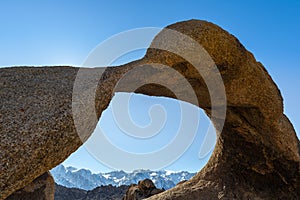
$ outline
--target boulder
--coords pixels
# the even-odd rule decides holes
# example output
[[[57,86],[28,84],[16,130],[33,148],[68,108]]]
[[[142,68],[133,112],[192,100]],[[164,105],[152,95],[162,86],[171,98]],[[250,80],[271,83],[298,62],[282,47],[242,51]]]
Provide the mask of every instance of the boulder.
[[[4,199],[14,192],[28,185],[35,179],[63,161],[82,144],[75,130],[71,113],[72,91],[73,83],[78,69],[69,67],[38,68],[30,67],[18,67],[16,68],[4,68],[0,69],[0,135],[0,200]]]
[[[47,172],[42,175],[34,180],[33,181],[33,182],[21,189],[17,191],[16,191],[7,198],[7,200],[54,200],[54,196],[55,186],[54,180],[49,172]]]
[[[138,184],[134,184],[130,185],[124,197],[123,196],[123,200],[139,200],[147,198],[160,193],[164,191],[164,190],[156,188],[156,187],[153,182],[149,179],[145,179],[143,180],[138,182]]]
[[[84,69],[69,67],[17,67],[0,69],[0,161],[0,199],[4,199],[14,192],[30,184],[33,180],[62,162],[84,142],[92,133],[103,110],[105,110],[115,92],[134,92],[149,95],[176,98],[193,104],[203,109],[213,122],[218,136],[216,147],[207,165],[192,179],[170,190],[149,198],[152,199],[298,199],[300,190],[299,153],[299,142],[292,125],[283,112],[283,100],[279,90],[262,64],[256,61],[253,55],[233,36],[219,27],[209,22],[197,20],[191,20],[170,25],[156,36],[143,59],[117,67]],[[190,39],[200,45],[210,57],[198,53],[191,48],[196,46]],[[185,85],[176,73],[180,74],[191,86],[192,90],[187,90]],[[180,40],[172,35],[174,31],[189,37]],[[222,84],[217,84],[218,75],[221,76]],[[211,90],[211,83],[216,87]],[[221,94],[225,91],[226,96]]]

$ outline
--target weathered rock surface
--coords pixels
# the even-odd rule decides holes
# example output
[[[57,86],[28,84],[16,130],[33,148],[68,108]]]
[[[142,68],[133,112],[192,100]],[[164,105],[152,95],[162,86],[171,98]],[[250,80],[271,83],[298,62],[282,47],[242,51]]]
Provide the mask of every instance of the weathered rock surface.
[[[55,183],[50,173],[46,172],[41,176],[37,178],[31,183],[25,187],[15,192],[6,199],[9,200],[54,200]]]
[[[60,163],[79,147],[85,139],[89,137],[97,122],[97,118],[108,105],[115,91],[127,91],[132,92],[133,87],[145,81],[151,83],[135,89],[138,93],[176,98],[192,103],[204,109],[208,116],[212,116],[210,94],[202,77],[189,62],[181,57],[163,50],[153,49],[158,45],[162,44],[169,39],[163,32],[157,36],[143,59],[118,67],[103,69],[81,69],[69,67],[46,67],[42,68],[24,67],[0,69],[0,189],[0,199],[4,199],[15,191],[29,184],[36,178]],[[214,61],[223,79],[226,92],[227,102],[226,120],[223,128],[218,116],[211,117],[219,136],[213,155],[206,166],[191,180],[181,184],[173,189],[154,196],[149,199],[298,199],[300,195],[299,148],[299,142],[292,125],[283,113],[283,106],[281,94],[262,64],[256,61],[253,55],[244,48],[236,38],[212,23],[196,20],[192,20],[171,25],[167,28],[179,31],[189,36],[202,45]],[[171,74],[171,70],[158,67],[155,63],[163,64],[177,71],[188,80],[197,96],[198,103],[190,99],[191,93]],[[83,74],[80,86],[76,92],[78,98],[72,98],[73,86],[77,73]],[[208,80],[214,81],[216,71],[205,65],[206,61],[198,60],[205,69]],[[179,52],[187,52],[188,57],[197,58],[194,52],[185,51],[185,47],[175,44],[181,41],[176,40],[171,42]],[[165,85],[176,85],[176,97],[173,91],[152,82],[158,79]],[[126,73],[131,75],[125,80],[126,84],[120,84],[116,87],[117,83]],[[102,75],[96,90],[96,98],[90,93],[95,89],[93,84]],[[224,106],[224,99],[217,100],[217,106]],[[74,119],[80,124],[79,129],[74,123]],[[72,111],[72,106],[76,105],[75,115]],[[88,105],[95,99],[95,106]]]
[[[252,54],[245,49],[236,38],[220,28],[210,23],[201,22],[193,20],[172,25],[168,28],[177,30],[190,36],[199,42],[211,56],[221,73],[225,85],[227,100],[227,108],[225,124],[219,136],[214,152],[207,165],[192,179],[170,190],[149,199],[168,199],[172,200],[197,199],[298,199],[300,195],[300,176],[299,169],[300,165],[299,148],[299,142],[292,125],[288,119],[283,113],[283,106],[281,94],[262,64],[256,61]],[[175,56],[169,53],[156,50],[150,50],[149,58],[154,58],[159,61],[163,61],[170,66],[174,66],[179,63],[188,69],[182,73],[188,78],[192,77],[190,81],[193,85],[192,79],[194,74],[190,75],[189,65]],[[210,117],[210,106],[199,97],[200,105]],[[218,129],[218,120],[212,119],[216,128]],[[198,83],[197,87],[201,89],[202,85]]]
[[[144,179],[146,180],[139,181],[138,184],[132,184],[128,189],[124,197],[123,196],[123,200],[139,200],[147,198],[160,193],[164,191],[164,190],[156,188],[156,187],[153,182],[149,179]]]

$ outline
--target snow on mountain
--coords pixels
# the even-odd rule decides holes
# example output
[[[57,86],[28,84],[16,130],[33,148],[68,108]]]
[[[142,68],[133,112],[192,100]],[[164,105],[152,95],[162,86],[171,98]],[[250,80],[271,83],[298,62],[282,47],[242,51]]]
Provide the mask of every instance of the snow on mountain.
[[[184,171],[176,172],[167,170],[167,171],[136,170],[130,173],[127,173],[123,171],[114,171],[107,173],[103,173],[93,174],[90,170],[84,169],[77,169],[73,167],[64,167],[63,165],[59,165],[50,171],[56,183],[70,188],[78,188],[86,190],[91,190],[99,186],[104,185],[108,185],[110,184],[114,186],[129,185],[134,183],[137,184],[141,180],[148,178],[152,180],[155,184],[157,188],[169,189],[175,186],[179,182],[183,180],[188,180],[196,174]]]

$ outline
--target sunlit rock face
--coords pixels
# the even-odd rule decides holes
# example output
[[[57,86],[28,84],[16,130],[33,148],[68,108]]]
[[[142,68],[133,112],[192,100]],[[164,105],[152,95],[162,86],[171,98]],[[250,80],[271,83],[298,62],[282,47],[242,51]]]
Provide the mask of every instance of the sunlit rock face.
[[[170,25],[166,28],[185,34],[202,46],[214,62],[216,69],[206,60],[197,59],[195,52],[186,50],[189,46],[176,45],[179,40],[171,42],[175,52],[187,52],[183,57],[155,47],[164,45],[169,38],[164,30],[155,38],[143,59],[122,66],[103,69],[82,69],[70,67],[43,67],[39,68],[29,67],[5,68],[0,69],[0,169],[0,199],[4,199],[14,192],[30,184],[33,180],[62,162],[86,140],[93,131],[101,114],[107,107],[115,91],[143,93],[149,95],[175,98],[192,103],[202,108],[212,120],[219,136],[212,156],[207,165],[192,179],[172,189],[152,197],[150,199],[261,199],[296,199],[300,196],[299,143],[292,125],[284,114],[281,94],[262,64],[256,61],[253,55],[244,48],[236,38],[214,24],[198,20],[191,20]],[[226,106],[226,118],[223,126],[221,110],[212,111],[211,92],[206,84],[208,80],[213,82],[217,73],[221,75],[227,97],[218,99],[215,102],[217,108]],[[193,88],[193,92],[185,90],[185,85],[180,84],[170,69],[156,67],[158,63],[177,71],[186,79]],[[132,91],[135,85],[143,81],[150,81],[160,79],[166,85],[176,85],[176,94],[171,90],[156,84],[147,84]],[[78,98],[74,98],[73,87],[78,73],[84,74],[87,78],[79,81]],[[200,64],[204,74],[200,74],[186,57]],[[117,85],[118,81],[130,72],[133,78],[126,80],[126,84]],[[196,94],[196,101],[188,98]],[[95,90],[96,98],[89,96]],[[141,77],[138,69],[144,69]],[[95,100],[94,106],[87,105]],[[221,86],[216,92],[222,93]],[[75,123],[81,124],[79,130]],[[94,81],[98,83],[94,89]]]
[[[225,86],[227,101],[226,119],[223,128],[220,132],[214,152],[207,165],[192,179],[170,190],[149,199],[222,199],[296,199],[300,197],[299,148],[299,143],[293,127],[288,119],[283,113],[283,101],[279,90],[261,63],[257,62],[252,54],[246,50],[235,37],[214,24],[196,20],[192,20],[185,22],[180,22],[167,27],[188,35],[200,43],[213,59],[221,74]],[[199,90],[199,104],[210,117],[211,110],[210,105],[201,99],[206,92],[201,92],[201,84],[195,84],[194,79],[202,80],[188,70],[193,67],[186,63],[180,58],[169,53],[154,49],[150,49],[145,57],[177,67],[180,62],[179,69],[185,69],[181,73],[185,75],[192,85]],[[218,119],[212,119],[218,132]],[[159,34],[156,39],[161,40]]]

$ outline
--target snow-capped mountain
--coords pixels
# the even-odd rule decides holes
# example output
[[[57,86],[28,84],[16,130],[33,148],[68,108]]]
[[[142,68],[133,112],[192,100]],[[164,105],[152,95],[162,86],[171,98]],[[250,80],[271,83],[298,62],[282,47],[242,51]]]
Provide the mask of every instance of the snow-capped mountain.
[[[50,171],[56,183],[70,188],[78,188],[86,190],[91,190],[98,186],[110,184],[114,186],[129,185],[134,183],[137,184],[141,180],[148,178],[152,180],[155,184],[157,188],[169,189],[175,186],[179,182],[184,180],[188,180],[196,174],[184,171],[179,172],[167,171],[164,170],[160,171],[140,170],[136,170],[130,173],[127,173],[123,171],[114,171],[107,173],[103,173],[93,174],[90,170],[82,169],[77,169],[73,167],[65,167],[62,165],[60,165]]]

